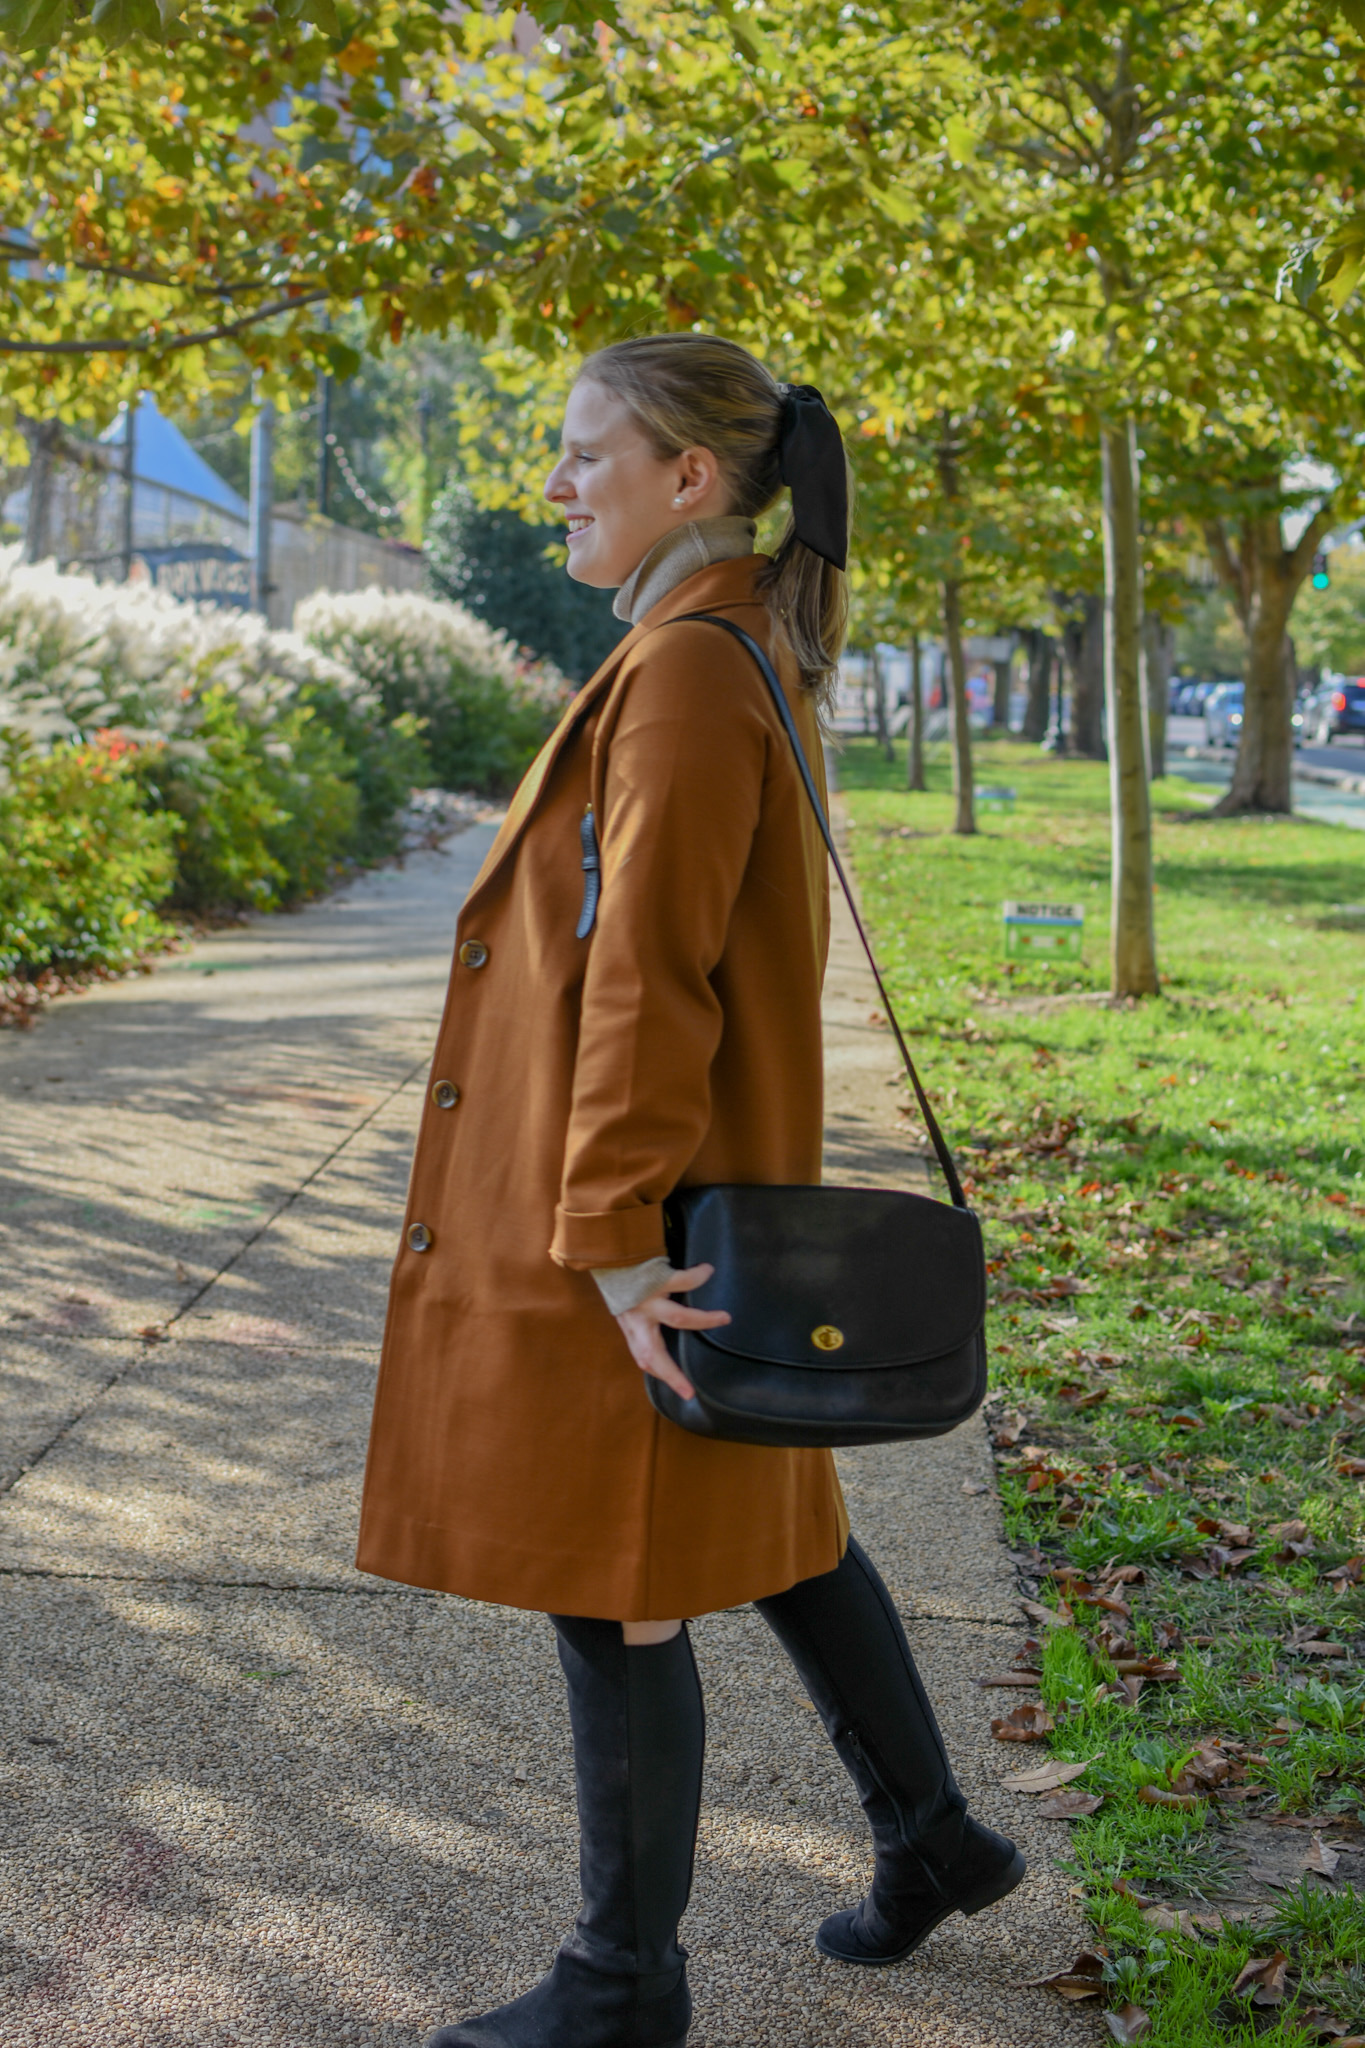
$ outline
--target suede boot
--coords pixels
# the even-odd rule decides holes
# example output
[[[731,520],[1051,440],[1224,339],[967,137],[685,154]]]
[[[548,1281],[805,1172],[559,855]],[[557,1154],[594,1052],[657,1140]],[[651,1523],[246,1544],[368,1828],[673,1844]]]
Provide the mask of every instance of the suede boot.
[[[825,1954],[851,1963],[888,1964],[902,1960],[942,1921],[958,1910],[970,1915],[1006,1895],[1025,1875],[1025,1861],[1013,1843],[969,1818],[890,1594],[860,1546],[852,1538],[837,1570],[802,1582],[786,1592],[755,1603],[791,1658],[854,1784],[870,1825],[876,1856],[872,1888],[860,1906],[825,1919],[815,1938]]]
[[[581,1910],[547,1977],[522,1998],[429,2036],[426,2048],[684,2048],[692,2008],[677,1928],[690,1892],[704,1749],[704,1718],[701,1690],[686,1628],[665,1644],[626,1648],[619,1623],[552,1615],[569,1694],[580,1828]]]

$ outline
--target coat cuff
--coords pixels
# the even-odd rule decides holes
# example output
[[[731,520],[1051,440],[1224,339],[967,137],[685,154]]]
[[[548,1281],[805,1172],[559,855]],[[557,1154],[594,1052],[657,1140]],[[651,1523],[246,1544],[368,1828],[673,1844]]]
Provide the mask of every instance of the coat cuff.
[[[661,1202],[602,1212],[572,1212],[558,1206],[550,1255],[558,1264],[575,1269],[633,1265],[665,1255],[663,1207]]]

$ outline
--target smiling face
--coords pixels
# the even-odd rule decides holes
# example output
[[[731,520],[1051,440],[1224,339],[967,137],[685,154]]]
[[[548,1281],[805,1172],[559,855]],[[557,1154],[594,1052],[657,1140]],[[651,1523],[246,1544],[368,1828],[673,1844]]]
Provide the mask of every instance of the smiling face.
[[[702,447],[692,448],[662,459],[624,402],[603,385],[585,377],[572,389],[566,409],[561,456],[546,483],[544,495],[568,520],[568,573],[573,579],[598,588],[615,588],[624,583],[654,545],[675,527],[730,511],[729,495],[714,454]]]

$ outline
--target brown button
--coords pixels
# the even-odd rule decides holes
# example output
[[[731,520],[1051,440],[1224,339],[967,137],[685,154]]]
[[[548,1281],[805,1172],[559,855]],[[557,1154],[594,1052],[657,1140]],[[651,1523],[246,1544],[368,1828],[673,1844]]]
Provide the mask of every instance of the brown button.
[[[433,1241],[432,1234],[426,1225],[419,1222],[409,1226],[406,1233],[407,1244],[413,1251],[424,1252],[429,1249]]]
[[[437,1107],[444,1110],[453,1108],[460,1101],[460,1091],[457,1086],[448,1080],[441,1079],[434,1084],[431,1091],[433,1101]]]
[[[463,942],[460,946],[458,956],[460,963],[471,969],[480,969],[488,962],[489,950],[482,942],[470,939]]]

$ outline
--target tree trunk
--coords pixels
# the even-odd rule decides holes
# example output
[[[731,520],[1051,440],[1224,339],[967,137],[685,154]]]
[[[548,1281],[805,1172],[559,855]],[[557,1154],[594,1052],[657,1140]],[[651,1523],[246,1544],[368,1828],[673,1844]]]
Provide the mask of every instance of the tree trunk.
[[[1032,629],[1028,636],[1028,665],[1027,698],[1022,730],[1023,738],[1036,744],[1041,742],[1046,735],[1049,721],[1052,656],[1052,640],[1043,629]]]
[[[1010,727],[1012,658],[993,663],[995,673],[993,707],[993,735],[1008,734]]]
[[[1149,779],[1149,748],[1142,657],[1142,577],[1139,517],[1139,475],[1135,423],[1131,417],[1101,424],[1104,514],[1105,600],[1104,665],[1109,734],[1111,806],[1111,993],[1118,998],[1159,992],[1154,929],[1153,856]]]
[[[1333,512],[1330,504],[1319,509],[1292,550],[1285,547],[1278,508],[1242,519],[1236,554],[1220,521],[1206,527],[1210,553],[1223,585],[1230,593],[1247,638],[1242,729],[1230,787],[1211,814],[1225,816],[1251,812],[1288,814],[1292,809],[1292,709],[1297,672],[1287,626],[1299,589],[1309,573],[1319,543],[1332,526]]]
[[[1080,599],[1080,612],[1067,619],[1063,632],[1063,644],[1072,681],[1068,750],[1092,759],[1106,759],[1103,725],[1105,678],[1105,600],[1101,597],[1088,593]]]
[[[870,658],[870,669],[876,737],[885,759],[889,762],[894,761],[894,748],[890,733],[885,672],[878,645],[874,644]]]
[[[956,579],[946,579],[942,587],[944,631],[950,677],[953,754],[953,787],[956,800],[954,832],[969,836],[976,831],[974,812],[974,781],[965,660],[962,638],[960,585]]]
[[[910,712],[907,745],[907,788],[912,791],[924,791],[926,787],[924,765],[923,742],[924,711],[920,637],[917,632],[911,636],[910,655]]]
[[[1143,635],[1146,669],[1147,697],[1151,774],[1153,779],[1164,777],[1166,770],[1166,725],[1171,673],[1174,657],[1175,629],[1152,612],[1144,612]]]
[[[29,445],[28,500],[23,559],[30,564],[45,560],[52,552],[52,515],[55,490],[56,463],[62,446],[62,428],[58,421],[29,423],[25,433]]]

